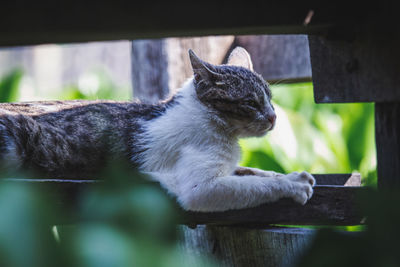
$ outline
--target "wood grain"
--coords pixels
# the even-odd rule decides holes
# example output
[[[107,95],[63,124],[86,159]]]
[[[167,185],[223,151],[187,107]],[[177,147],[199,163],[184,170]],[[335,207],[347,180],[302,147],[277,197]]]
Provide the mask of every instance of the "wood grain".
[[[315,231],[310,229],[298,228],[282,228],[252,229],[241,227],[207,226],[200,226],[195,229],[191,229],[185,226],[179,226],[180,237],[179,247],[189,254],[206,256],[218,261],[218,266],[262,266],[266,267],[287,266],[292,266],[296,259],[312,240]],[[186,266],[194,266],[190,264],[183,264]]]
[[[400,188],[400,103],[375,103],[375,132],[377,156],[378,187],[383,189]]]
[[[226,54],[233,42],[234,36],[211,36],[200,38],[171,38],[151,40],[136,40],[132,41],[132,78],[133,96],[143,102],[151,103],[155,103],[166,98],[170,95],[175,94],[177,89],[181,87],[187,79],[193,75],[193,71],[189,61],[188,50],[193,49],[199,57],[208,62],[214,64],[221,64]]]
[[[360,224],[362,217],[356,207],[356,195],[363,187],[324,186],[316,186],[314,190],[314,194],[307,204],[303,206],[289,199],[282,199],[275,203],[264,204],[257,207],[238,210],[233,210],[222,212],[211,212],[207,213],[195,212],[185,212],[184,222],[190,225],[202,224],[225,225],[244,225],[263,226],[271,224],[306,225],[355,225]]]
[[[165,99],[169,95],[168,79],[169,81],[168,73],[166,70],[168,66],[168,60],[165,54],[165,40],[140,40],[132,42],[131,56],[132,60],[132,80],[133,96],[145,103],[153,103],[157,102],[161,99]]]
[[[309,40],[312,69],[315,102],[320,103],[372,102],[387,102],[400,101],[400,76],[398,72],[400,69],[400,51],[398,48],[400,45],[400,35],[391,36],[393,35],[383,36],[377,35],[368,32],[368,33],[355,34],[351,37],[344,37],[309,36]]]
[[[261,35],[257,36],[236,36],[233,47],[238,46],[244,47],[249,52],[252,57],[253,65],[255,71],[260,74],[271,84],[280,83],[307,81],[311,81],[311,67],[309,50],[307,36],[305,35]]]
[[[343,174],[335,173],[333,174],[312,174],[316,180],[316,184],[319,185],[341,185],[339,186],[345,185],[345,184],[352,175],[353,174],[347,174],[341,173]]]

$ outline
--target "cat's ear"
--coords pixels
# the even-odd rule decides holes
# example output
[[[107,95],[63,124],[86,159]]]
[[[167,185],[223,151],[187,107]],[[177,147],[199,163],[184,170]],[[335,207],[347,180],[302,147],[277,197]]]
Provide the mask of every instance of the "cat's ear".
[[[194,77],[197,83],[198,82],[203,81],[210,82],[214,83],[219,80],[222,79],[222,75],[216,72],[215,68],[213,65],[202,60],[192,51],[194,50],[189,49],[189,56],[192,68],[194,73]]]
[[[251,58],[249,54],[244,48],[240,47],[236,47],[230,54],[228,60],[227,65],[230,65],[243,67],[253,71],[253,66]]]

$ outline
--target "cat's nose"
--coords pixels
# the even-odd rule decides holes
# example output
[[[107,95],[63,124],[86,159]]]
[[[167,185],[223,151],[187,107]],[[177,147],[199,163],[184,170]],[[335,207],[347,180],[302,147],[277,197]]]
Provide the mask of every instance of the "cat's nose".
[[[272,124],[274,124],[276,120],[276,114],[271,114],[267,116],[268,121]]]

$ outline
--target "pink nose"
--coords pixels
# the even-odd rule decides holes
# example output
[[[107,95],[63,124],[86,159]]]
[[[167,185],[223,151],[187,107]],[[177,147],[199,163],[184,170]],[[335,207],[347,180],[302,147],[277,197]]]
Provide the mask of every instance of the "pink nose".
[[[276,120],[276,114],[273,114],[268,116],[268,121],[272,124],[274,124]]]

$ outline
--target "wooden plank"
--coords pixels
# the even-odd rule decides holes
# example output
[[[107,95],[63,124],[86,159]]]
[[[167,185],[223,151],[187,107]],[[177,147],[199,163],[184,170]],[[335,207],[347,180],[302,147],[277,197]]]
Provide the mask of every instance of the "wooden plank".
[[[230,225],[235,224],[253,226],[263,226],[271,224],[298,224],[302,225],[315,224],[350,225],[359,224],[362,218],[356,208],[356,193],[363,189],[359,187],[329,186],[315,186],[313,198],[304,206],[293,202],[291,199],[283,199],[275,203],[266,204],[253,208],[220,212],[212,212],[204,213],[200,212],[180,211],[182,223],[194,226],[200,224],[225,225]],[[38,186],[52,198],[55,199],[55,203],[56,209],[68,215],[58,219],[64,223],[74,219],[77,206],[79,203],[79,197],[81,193],[99,183],[99,181],[87,180],[60,180],[44,179],[40,180],[26,179],[6,179],[6,182],[20,182]]]
[[[356,195],[363,187],[324,186],[315,186],[314,190],[314,194],[307,204],[303,206],[289,199],[283,199],[275,203],[261,205],[257,207],[238,210],[233,210],[222,212],[205,213],[197,212],[186,212],[184,222],[190,225],[202,224],[223,225],[244,225],[263,226],[271,224],[310,225],[323,225],[327,224],[336,225],[356,225],[361,223],[362,217],[356,207]]]
[[[400,67],[400,49],[400,35],[395,33],[384,35],[373,32],[365,32],[348,36],[309,36],[309,40],[314,88],[314,99],[318,103],[361,102],[385,102],[400,101],[400,77],[399,73]]]
[[[197,255],[206,256],[218,261],[218,266],[262,266],[266,267],[287,266],[294,266],[293,264],[312,240],[316,230],[300,228],[280,228],[256,229],[251,229],[240,227],[206,226],[200,226],[195,229],[191,229],[185,226],[178,227],[180,235],[179,247],[184,251],[190,255]],[[194,266],[188,263],[183,266]]]
[[[400,109],[400,103],[375,103],[375,122],[377,158],[378,187],[384,189],[400,188]]]
[[[353,22],[358,21],[373,11],[365,4],[361,10],[358,6],[345,5],[336,3],[326,3],[322,4],[317,1],[308,1],[294,2],[289,6],[283,2],[273,2],[259,1],[253,4],[232,1],[228,3],[221,1],[205,2],[201,1],[186,3],[167,1],[125,1],[121,0],[109,1],[87,1],[67,0],[57,1],[39,0],[35,1],[22,0],[18,1],[3,1],[1,5],[2,13],[0,17],[0,45],[5,46],[50,43],[80,42],[106,40],[159,38],[164,37],[232,34],[293,33],[313,33],[334,24],[349,21]],[[373,16],[378,20],[379,15],[376,11]]]
[[[268,80],[271,84],[283,82],[290,82],[311,81],[311,70],[310,57],[307,36],[305,35],[271,35],[251,36],[248,35],[244,36],[236,36],[233,47],[238,46],[242,46],[249,52],[252,57],[253,65],[255,71],[263,76],[264,79]]]
[[[345,185],[348,180],[351,176],[353,174],[312,174],[316,180],[317,185]]]

